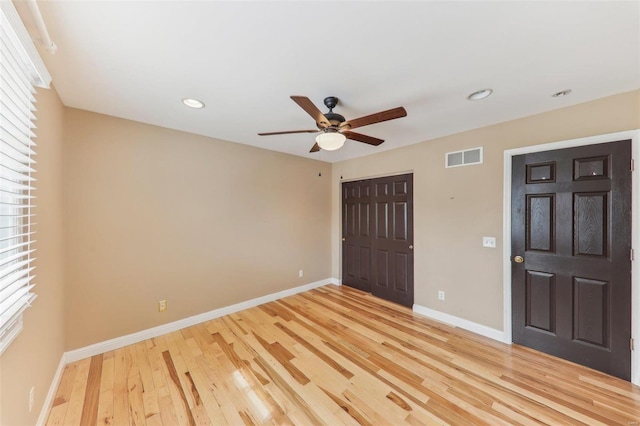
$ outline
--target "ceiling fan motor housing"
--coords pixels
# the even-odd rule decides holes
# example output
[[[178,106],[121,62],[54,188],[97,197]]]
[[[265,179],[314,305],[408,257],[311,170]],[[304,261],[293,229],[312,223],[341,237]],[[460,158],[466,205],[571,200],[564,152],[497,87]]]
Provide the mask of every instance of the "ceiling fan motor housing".
[[[329,113],[325,113],[324,115],[329,121],[331,125],[331,127],[339,127],[341,123],[345,122],[345,118],[341,115],[336,113],[330,112]]]
[[[331,96],[324,99],[324,104],[329,110],[329,112],[323,115],[328,119],[331,126],[337,128],[346,120],[342,115],[332,112],[333,108],[335,108],[338,103],[339,99],[336,97]],[[325,127],[317,123],[318,128],[322,129]]]

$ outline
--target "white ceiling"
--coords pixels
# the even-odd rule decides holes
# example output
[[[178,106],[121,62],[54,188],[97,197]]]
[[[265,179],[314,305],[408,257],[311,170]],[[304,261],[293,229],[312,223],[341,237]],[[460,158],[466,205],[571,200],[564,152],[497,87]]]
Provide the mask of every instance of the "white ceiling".
[[[357,157],[640,88],[640,2],[564,2],[339,2],[107,1],[39,1],[42,14],[58,50],[55,56],[40,50],[63,102],[68,106],[330,162]],[[341,99],[335,111],[350,119],[402,105],[407,109],[408,117],[357,129],[362,133],[387,140],[378,148],[349,140],[340,151],[309,154],[315,134],[260,137],[255,133],[285,130],[313,129],[316,123],[288,97],[292,95],[306,95],[324,112],[323,98],[332,95]],[[466,95],[489,86],[495,93],[485,101],[467,102]],[[187,96],[203,100],[207,106],[202,110],[190,110],[179,102]],[[37,35],[21,4],[19,8],[34,39]],[[568,96],[553,99],[550,94],[567,88],[574,91]]]

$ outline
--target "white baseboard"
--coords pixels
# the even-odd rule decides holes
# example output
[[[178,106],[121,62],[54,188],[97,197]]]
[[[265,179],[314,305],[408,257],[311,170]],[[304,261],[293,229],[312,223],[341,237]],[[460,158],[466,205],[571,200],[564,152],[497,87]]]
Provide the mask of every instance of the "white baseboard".
[[[335,285],[340,286],[342,285],[342,280],[337,278],[330,278],[330,283]]]
[[[505,336],[504,332],[481,324],[448,314],[431,309],[420,305],[414,304],[413,307],[413,312],[447,324],[453,326],[461,328],[475,333],[504,343],[511,343],[505,341]]]
[[[65,353],[65,359],[67,363],[73,362],[117,349],[155,337],[182,329],[197,324],[226,315],[250,308],[296,294],[329,284],[335,284],[334,278],[329,278],[267,295],[210,311],[180,320],[112,339],[74,350]]]
[[[54,398],[62,377],[63,372],[67,363],[65,352],[62,355],[55,374],[41,409],[36,425],[39,426],[43,426],[47,419],[50,410],[53,404]]]

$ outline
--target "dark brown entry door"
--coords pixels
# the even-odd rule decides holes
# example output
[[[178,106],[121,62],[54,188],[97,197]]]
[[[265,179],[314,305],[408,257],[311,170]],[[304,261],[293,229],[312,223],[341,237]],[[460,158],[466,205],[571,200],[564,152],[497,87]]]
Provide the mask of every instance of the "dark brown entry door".
[[[630,342],[631,332],[631,141],[621,141],[603,144],[529,154],[513,157],[512,180],[512,325],[514,342],[593,368],[630,381],[631,357]]]
[[[370,292],[376,296],[407,306],[413,306],[413,174],[342,183],[343,203],[343,284]]]

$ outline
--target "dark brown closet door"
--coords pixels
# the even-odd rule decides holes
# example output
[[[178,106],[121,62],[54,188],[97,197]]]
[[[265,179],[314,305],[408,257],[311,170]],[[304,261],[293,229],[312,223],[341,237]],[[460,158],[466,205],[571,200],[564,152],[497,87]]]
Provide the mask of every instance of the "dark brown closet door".
[[[371,191],[370,180],[342,183],[342,210],[343,222],[342,230],[343,284],[371,293],[371,277],[372,273],[371,264],[372,242],[371,199]]]
[[[411,307],[413,303],[413,267],[414,263],[413,248],[413,175],[408,174],[343,184],[343,284],[364,290],[384,299]]]

